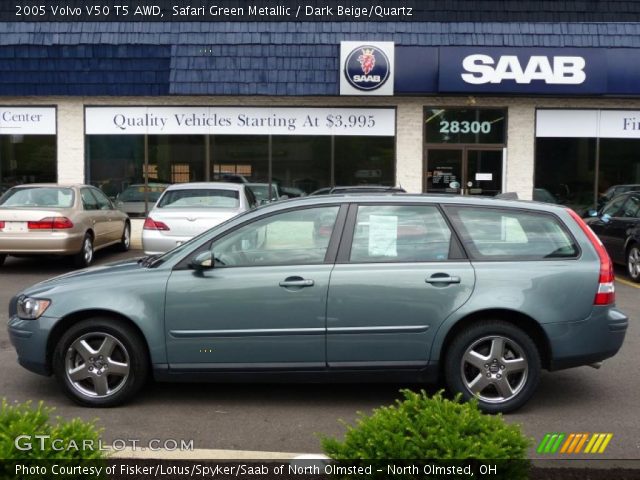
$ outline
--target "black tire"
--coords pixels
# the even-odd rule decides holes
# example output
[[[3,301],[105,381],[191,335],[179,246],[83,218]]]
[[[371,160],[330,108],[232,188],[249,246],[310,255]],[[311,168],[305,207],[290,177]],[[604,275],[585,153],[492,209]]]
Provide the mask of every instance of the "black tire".
[[[93,237],[90,233],[86,233],[83,239],[81,248],[79,252],[74,256],[74,262],[77,267],[82,268],[86,268],[92,263],[94,255],[93,241]]]
[[[130,249],[131,239],[131,227],[129,222],[125,222],[125,227],[124,227],[120,242],[118,245],[118,250],[122,252],[126,252]]]
[[[6,259],[7,255],[5,254],[0,254],[0,265],[1,267],[4,263]]]
[[[640,246],[634,243],[629,249],[627,253],[627,271],[632,281],[636,282],[640,282]]]
[[[53,370],[58,382],[67,396],[80,405],[92,407],[110,407],[120,405],[128,400],[139,391],[148,377],[149,367],[147,348],[142,338],[133,328],[119,320],[107,318],[93,318],[76,323],[64,333],[56,345],[53,356]],[[82,348],[85,342],[91,349]],[[73,373],[77,373],[77,377],[71,378]]]
[[[460,392],[465,400],[477,398],[479,407],[486,413],[504,413],[516,410],[527,402],[536,389],[540,374],[540,355],[534,342],[523,330],[507,322],[498,320],[486,320],[478,322],[459,333],[453,340],[445,353],[445,379],[448,389],[453,393]]]

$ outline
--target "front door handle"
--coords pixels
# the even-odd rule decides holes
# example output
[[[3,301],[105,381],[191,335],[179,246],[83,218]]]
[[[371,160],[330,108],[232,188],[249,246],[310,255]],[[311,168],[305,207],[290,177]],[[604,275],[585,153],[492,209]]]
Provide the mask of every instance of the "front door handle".
[[[280,287],[290,288],[291,287],[301,288],[314,286],[315,281],[310,279],[306,279],[296,276],[292,276],[294,277],[289,277],[279,283]]]
[[[452,276],[445,273],[437,273],[425,279],[425,282],[431,284],[458,284],[461,282],[461,278],[458,276]]]

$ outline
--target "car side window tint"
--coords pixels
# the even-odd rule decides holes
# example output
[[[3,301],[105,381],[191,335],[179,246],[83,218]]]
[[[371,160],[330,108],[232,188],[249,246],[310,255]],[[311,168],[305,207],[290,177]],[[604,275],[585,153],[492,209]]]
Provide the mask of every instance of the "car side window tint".
[[[627,218],[640,218],[640,197],[630,196],[626,202],[623,207],[621,216]]]
[[[355,263],[390,262],[430,262],[447,260],[452,236],[450,229],[437,207],[433,206],[399,205],[380,205],[370,206],[360,205],[358,211],[350,255],[350,262]]]
[[[218,266],[236,267],[278,265],[315,264],[323,264],[340,206],[332,206],[297,210],[280,213],[251,222],[212,244],[211,250]]]
[[[627,197],[625,196],[617,196],[606,205],[603,209],[601,214],[604,215],[606,214],[612,217],[620,216],[618,214],[621,208]]]
[[[534,260],[558,258],[575,258],[579,252],[574,240],[554,216],[548,214],[507,209],[464,207],[449,207],[446,211],[452,213],[451,217],[462,238],[463,244],[471,256],[476,259],[499,260]]]
[[[113,209],[112,205],[110,201],[100,190],[96,189],[91,189],[91,192],[97,200],[98,208],[104,210],[109,210]]]
[[[85,188],[81,188],[81,197],[83,205],[84,210],[98,210],[99,208],[98,203],[96,199],[92,194],[89,189]]]

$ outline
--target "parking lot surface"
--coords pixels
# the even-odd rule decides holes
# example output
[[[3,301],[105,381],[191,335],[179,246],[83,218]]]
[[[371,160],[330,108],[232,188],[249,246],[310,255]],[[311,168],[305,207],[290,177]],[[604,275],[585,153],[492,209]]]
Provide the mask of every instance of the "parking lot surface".
[[[339,436],[345,431],[339,419],[352,423],[358,411],[368,412],[375,407],[392,403],[403,385],[385,384],[297,385],[283,384],[157,384],[150,382],[141,395],[123,407],[107,409],[87,409],[75,405],[63,395],[53,379],[30,373],[17,364],[15,351],[10,345],[6,329],[8,300],[19,290],[44,279],[70,271],[72,267],[67,260],[19,258],[9,257],[0,271],[0,361],[0,395],[11,401],[43,400],[65,418],[98,419],[98,424],[105,428],[103,438],[107,444],[117,440],[192,440],[195,448],[301,452],[320,452],[320,435]],[[621,269],[617,274],[621,281],[616,282],[617,304],[631,319],[623,349],[613,358],[606,361],[600,370],[584,367],[552,373],[543,373],[538,391],[523,409],[504,417],[510,422],[520,423],[525,433],[533,438],[536,445],[548,432],[608,432],[614,435],[605,453],[598,458],[640,459],[640,376],[637,371],[640,351],[640,306],[638,286],[625,279]],[[109,250],[96,253],[96,265],[142,255],[138,249],[122,254]],[[435,391],[438,386],[428,386],[428,390]]]

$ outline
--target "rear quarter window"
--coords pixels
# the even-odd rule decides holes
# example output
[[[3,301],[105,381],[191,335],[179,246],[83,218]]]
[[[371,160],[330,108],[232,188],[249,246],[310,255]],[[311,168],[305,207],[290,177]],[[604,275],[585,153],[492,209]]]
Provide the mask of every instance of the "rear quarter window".
[[[467,253],[474,259],[487,260],[539,260],[573,258],[578,256],[579,250],[574,239],[556,216],[547,213],[509,209],[447,206],[446,210],[460,236]]]

